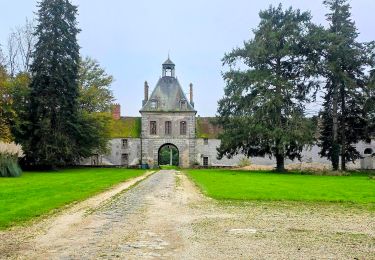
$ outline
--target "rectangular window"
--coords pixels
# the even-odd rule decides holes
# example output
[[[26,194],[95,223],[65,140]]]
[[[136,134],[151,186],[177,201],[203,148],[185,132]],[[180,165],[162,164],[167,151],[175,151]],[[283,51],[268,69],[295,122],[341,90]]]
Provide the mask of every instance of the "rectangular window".
[[[128,166],[129,162],[128,163],[129,158],[128,154],[122,154],[121,159],[121,165]]]
[[[206,167],[208,166],[208,157],[203,157],[203,166]]]
[[[172,130],[171,121],[166,121],[165,124],[165,135],[170,135],[172,134]]]
[[[156,121],[150,121],[150,135],[156,135],[157,133],[157,126]]]
[[[208,145],[208,138],[204,138],[204,145]]]
[[[128,140],[126,139],[122,139],[122,149],[127,149],[128,147]]]
[[[187,132],[186,121],[181,121],[180,124],[180,135],[186,135]]]

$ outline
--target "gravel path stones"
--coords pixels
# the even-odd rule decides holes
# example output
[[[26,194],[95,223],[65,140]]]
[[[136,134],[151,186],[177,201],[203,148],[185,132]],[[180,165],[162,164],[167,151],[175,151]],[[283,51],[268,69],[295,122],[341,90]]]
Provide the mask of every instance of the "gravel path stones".
[[[374,212],[333,205],[324,205],[278,202],[218,202],[204,197],[185,175],[176,171],[159,171],[128,190],[113,193],[109,200],[102,200],[85,209],[84,214],[79,210],[69,210],[61,215],[53,216],[28,228],[20,228],[1,233],[0,235],[13,242],[12,246],[5,244],[0,245],[0,258],[21,259],[240,259],[375,259],[375,235]]]

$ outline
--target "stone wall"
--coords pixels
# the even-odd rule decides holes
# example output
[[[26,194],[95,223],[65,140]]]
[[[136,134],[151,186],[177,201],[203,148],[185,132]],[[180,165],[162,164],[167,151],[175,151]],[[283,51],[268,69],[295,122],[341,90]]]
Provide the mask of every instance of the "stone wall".
[[[229,159],[225,157],[220,160],[217,159],[217,149],[220,145],[221,141],[218,139],[207,139],[206,143],[204,139],[196,139],[196,155],[195,160],[198,165],[203,165],[203,158],[208,156],[208,166],[238,166],[241,159],[245,157],[244,155],[237,155]],[[375,165],[375,157],[372,155],[365,155],[364,153],[365,149],[370,148],[374,153],[375,149],[375,143],[374,139],[371,143],[367,143],[361,142],[356,145],[357,150],[359,151],[364,158],[356,161],[355,163],[348,163],[348,169],[374,169]],[[319,154],[320,149],[317,145],[313,145],[315,146],[305,148],[302,154],[302,162],[311,163],[319,163],[328,165],[332,164],[326,158],[322,158]],[[249,159],[251,163],[257,165],[266,165],[275,166],[275,160],[268,157],[253,157]],[[287,159],[285,162],[286,165],[291,164],[298,163],[301,161],[297,160],[292,161]]]
[[[109,141],[109,150],[108,154],[98,155],[98,165],[108,166],[135,166],[139,165],[140,159],[140,152],[141,142],[140,138],[117,138]],[[95,160],[92,159],[97,156],[95,156],[86,159],[81,162],[82,165],[93,165]],[[127,153],[128,157],[128,161],[127,165],[124,165],[122,161],[122,155]],[[123,146],[123,140],[127,140],[127,146]]]
[[[108,162],[109,162],[113,165],[122,165],[122,154],[128,154],[128,165],[131,166],[139,165],[141,140],[139,139],[141,138],[119,138],[115,139],[112,139],[110,142],[111,149],[109,154],[105,156]],[[123,140],[127,140],[127,146],[122,146]]]

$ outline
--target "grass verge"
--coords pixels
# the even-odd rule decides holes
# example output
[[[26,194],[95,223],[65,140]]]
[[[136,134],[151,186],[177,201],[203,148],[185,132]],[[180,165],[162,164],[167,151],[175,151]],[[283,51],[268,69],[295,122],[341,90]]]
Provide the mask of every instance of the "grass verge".
[[[22,224],[32,219],[48,213],[54,210],[74,202],[83,200],[107,189],[116,184],[141,175],[146,172],[143,170],[123,169],[101,168],[83,168],[81,169],[69,169],[52,172],[25,172],[20,178],[0,178],[0,230],[13,226]]]
[[[271,201],[292,201],[315,202],[329,202],[355,204],[363,206],[375,211],[375,180],[368,177],[368,174],[357,174],[350,176],[328,176],[302,175],[293,173],[283,174],[279,174],[271,172],[249,171],[241,171],[210,169],[200,169],[198,170],[186,170],[188,175],[202,190],[209,197],[220,200],[235,200],[244,201],[248,200]]]

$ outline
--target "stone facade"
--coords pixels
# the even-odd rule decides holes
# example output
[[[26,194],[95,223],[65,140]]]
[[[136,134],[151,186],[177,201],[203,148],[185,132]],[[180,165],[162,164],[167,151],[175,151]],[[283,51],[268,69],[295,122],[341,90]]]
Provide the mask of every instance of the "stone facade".
[[[172,113],[154,112],[142,112],[142,130],[141,134],[142,146],[142,163],[146,163],[154,166],[158,164],[158,157],[160,148],[165,145],[172,144],[179,150],[179,156],[180,166],[186,168],[192,166],[195,155],[195,112]],[[180,126],[181,122],[186,122],[186,134],[180,134]],[[150,123],[151,121],[156,122],[156,134],[151,134]],[[165,127],[166,122],[171,122],[171,134],[166,134]]]

